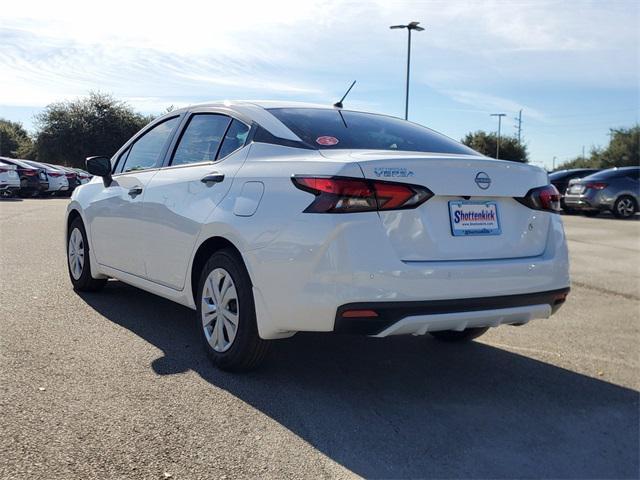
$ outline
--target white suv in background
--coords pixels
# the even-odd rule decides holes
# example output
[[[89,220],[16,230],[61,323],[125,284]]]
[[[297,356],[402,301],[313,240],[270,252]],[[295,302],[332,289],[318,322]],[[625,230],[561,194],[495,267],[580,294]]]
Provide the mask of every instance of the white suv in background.
[[[544,170],[530,165],[490,159],[430,129],[392,117],[315,105],[259,102],[223,102],[176,110],[154,121],[125,144],[112,158],[94,157],[87,159],[87,170],[96,177],[74,191],[66,217],[68,266],[75,290],[98,290],[109,276],[195,309],[203,344],[216,365],[229,370],[252,369],[264,356],[272,339],[288,337],[299,331],[354,333],[382,337],[401,334],[429,334],[447,341],[469,340],[500,324],[522,324],[552,315],[565,300],[569,290],[568,255],[559,209],[559,196]]]

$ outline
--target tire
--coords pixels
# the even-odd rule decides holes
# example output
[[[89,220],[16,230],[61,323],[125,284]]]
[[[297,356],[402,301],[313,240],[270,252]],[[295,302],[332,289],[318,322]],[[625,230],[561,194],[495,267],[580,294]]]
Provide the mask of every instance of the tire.
[[[623,195],[617,199],[614,205],[612,212],[615,217],[624,219],[633,217],[638,210],[638,206],[636,200],[632,197],[627,195]]]
[[[440,341],[449,342],[467,342],[479,337],[485,333],[490,327],[479,327],[477,328],[469,328],[462,331],[449,330],[429,332],[434,338]]]
[[[582,213],[584,216],[592,218],[597,216],[601,213],[599,211],[587,210],[588,211],[583,211]]]
[[[70,279],[75,291],[94,292],[103,288],[108,279],[94,279],[91,275],[91,271],[89,251],[86,232],[82,220],[78,216],[71,224],[68,230],[67,237],[67,263]]]
[[[203,268],[198,285],[196,302],[197,308],[197,326],[206,352],[214,365],[223,370],[234,372],[248,371],[256,368],[267,354],[272,342],[261,339],[258,333],[251,281],[243,262],[237,253],[230,249],[223,249],[213,254]],[[221,302],[215,299],[223,296]]]

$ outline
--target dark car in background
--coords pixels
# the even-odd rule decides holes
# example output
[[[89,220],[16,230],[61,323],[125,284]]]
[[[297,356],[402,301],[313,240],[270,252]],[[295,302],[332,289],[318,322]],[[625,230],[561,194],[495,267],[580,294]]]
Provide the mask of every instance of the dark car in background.
[[[571,180],[578,179],[590,175],[599,171],[599,169],[583,168],[571,169],[555,171],[549,174],[550,181],[557,189],[561,196],[561,206],[564,211],[568,213],[571,211],[566,205],[564,201],[564,195],[568,187]]]
[[[579,211],[589,216],[595,216],[604,211],[611,211],[617,218],[630,218],[638,212],[640,197],[640,167],[617,167],[604,170],[572,182],[566,192],[564,200],[568,208]]]
[[[20,178],[20,189],[17,194],[22,197],[38,196],[41,192],[46,192],[48,188],[48,181],[44,169],[38,168],[30,165],[20,160],[6,157],[0,157],[1,162],[17,166],[17,172]]]

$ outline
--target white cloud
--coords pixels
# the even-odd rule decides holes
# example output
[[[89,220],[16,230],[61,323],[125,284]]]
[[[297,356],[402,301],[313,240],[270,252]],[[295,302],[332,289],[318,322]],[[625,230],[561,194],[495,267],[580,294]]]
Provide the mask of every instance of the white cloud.
[[[506,98],[472,91],[456,90],[443,90],[442,92],[450,97],[457,102],[475,107],[478,109],[494,113],[504,113],[513,114],[520,110],[524,110],[526,116],[538,120],[544,121],[545,117],[543,113],[531,107]]]
[[[524,85],[549,82],[602,87],[638,86],[638,7],[636,2],[546,1],[395,1],[357,2],[346,0],[284,0],[206,3],[194,0],[184,0],[168,7],[158,2],[111,1],[97,7],[80,0],[39,1],[25,0],[4,4],[0,12],[0,104],[37,106],[97,89],[112,92],[121,97],[166,99],[172,102],[192,102],[203,98],[270,96],[316,100],[335,97],[352,78],[359,79],[358,91],[389,92],[388,82],[401,76],[404,62],[405,34],[387,29],[391,23],[420,19],[427,30],[414,37],[413,80],[429,88],[448,92],[457,102],[489,109],[518,107],[521,102],[496,94],[505,83]],[[533,105],[526,108],[530,115],[543,115]]]

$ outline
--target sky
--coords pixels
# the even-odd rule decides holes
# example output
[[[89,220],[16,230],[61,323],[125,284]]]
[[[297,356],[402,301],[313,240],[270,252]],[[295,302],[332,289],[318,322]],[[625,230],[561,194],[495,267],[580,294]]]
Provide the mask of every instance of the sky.
[[[176,107],[222,99],[279,99],[331,104],[338,100],[353,80],[358,80],[344,107],[404,116],[407,30],[389,30],[389,25],[419,21],[426,31],[413,34],[409,118],[459,140],[471,130],[497,131],[497,120],[490,113],[504,113],[502,133],[515,135],[515,118],[522,109],[522,138],[529,148],[531,163],[549,168],[570,159],[608,142],[610,128],[631,127],[640,121],[640,3],[636,0],[563,0],[421,1],[287,0],[216,2],[184,0],[172,3],[113,0],[109,2],[21,0],[4,4],[0,12],[0,117],[20,122],[33,133],[35,115],[51,102],[74,99],[93,91],[110,93],[144,113],[160,113],[171,105]]]

